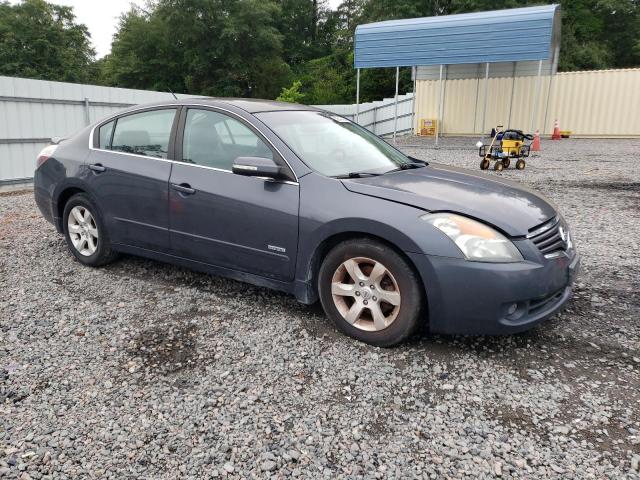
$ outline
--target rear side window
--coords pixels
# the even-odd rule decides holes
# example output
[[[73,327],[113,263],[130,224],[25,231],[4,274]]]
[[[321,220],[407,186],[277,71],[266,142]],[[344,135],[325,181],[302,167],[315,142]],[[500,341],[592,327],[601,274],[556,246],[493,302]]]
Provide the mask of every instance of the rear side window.
[[[104,149],[110,149],[111,145],[111,138],[115,121],[110,122],[101,126],[99,130],[99,148]]]
[[[208,110],[188,109],[184,130],[183,143],[183,162],[191,163],[231,171],[234,160],[238,157],[243,156],[259,157],[273,159],[273,152],[258,135],[241,122],[224,114]]]
[[[165,109],[144,112],[117,118],[111,149],[116,151],[159,158],[167,158],[171,131],[176,109]]]

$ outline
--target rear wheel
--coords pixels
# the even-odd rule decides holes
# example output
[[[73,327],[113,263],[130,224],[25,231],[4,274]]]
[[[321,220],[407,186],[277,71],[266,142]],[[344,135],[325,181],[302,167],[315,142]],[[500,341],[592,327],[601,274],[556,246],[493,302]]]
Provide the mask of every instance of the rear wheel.
[[[318,280],[319,293],[322,305],[327,315],[341,331],[354,338],[376,346],[387,347],[399,344],[410,336],[416,330],[423,312],[424,295],[419,278],[405,260],[388,246],[370,239],[355,239],[343,242],[334,247],[325,258],[320,269]]]
[[[499,160],[495,162],[494,169],[496,171],[502,171],[503,169],[503,165],[502,161],[499,161]]]
[[[504,158],[502,161],[503,167],[505,168],[509,168],[510,164],[510,159],[508,158]]]
[[[526,164],[525,160],[521,159],[516,163],[516,169],[517,169],[521,170],[525,168]]]
[[[65,205],[63,216],[63,222],[67,244],[70,251],[80,262],[86,265],[95,267],[107,264],[116,258],[117,254],[112,251],[107,232],[98,210],[87,194],[81,193],[71,197]]]

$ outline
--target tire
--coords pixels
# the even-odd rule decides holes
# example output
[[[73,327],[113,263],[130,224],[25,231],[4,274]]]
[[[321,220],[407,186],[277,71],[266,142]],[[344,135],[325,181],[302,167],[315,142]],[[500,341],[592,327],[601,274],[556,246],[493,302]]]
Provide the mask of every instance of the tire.
[[[502,161],[503,167],[506,169],[508,169],[510,165],[510,159],[508,158],[504,158]]]
[[[488,159],[484,158],[485,159],[481,160],[480,166],[481,170],[486,170],[488,169],[490,165],[490,161]]]
[[[521,170],[522,170],[525,168],[526,164],[525,160],[521,159],[516,163],[516,169]]]
[[[372,239],[358,238],[342,242],[336,246],[326,255],[318,274],[318,286],[319,296],[325,313],[342,332],[351,337],[374,346],[387,347],[398,345],[412,335],[419,325],[424,311],[425,295],[420,279],[405,259],[388,246]],[[353,277],[358,277],[359,281],[354,281]],[[359,267],[356,271],[354,264]]]
[[[117,253],[112,250],[108,235],[100,212],[87,194],[81,192],[71,197],[65,205],[63,215],[63,225],[66,242],[70,251],[82,264],[93,267],[103,266],[111,262],[117,257]]]
[[[494,170],[497,171],[502,171],[503,169],[503,165],[502,161],[496,161],[495,165],[494,166]]]

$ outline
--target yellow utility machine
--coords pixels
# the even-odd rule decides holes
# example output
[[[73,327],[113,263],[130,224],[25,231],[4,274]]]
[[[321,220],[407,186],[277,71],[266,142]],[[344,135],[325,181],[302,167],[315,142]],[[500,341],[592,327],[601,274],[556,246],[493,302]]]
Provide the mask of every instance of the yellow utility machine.
[[[483,170],[489,169],[492,159],[495,163],[493,168],[497,171],[501,171],[505,168],[509,167],[512,159],[516,160],[515,168],[520,170],[524,169],[526,165],[524,158],[529,156],[530,150],[530,144],[525,143],[534,139],[533,135],[525,134],[520,130],[509,129],[502,131],[502,125],[495,127],[495,133],[489,146],[485,145],[478,141],[479,154],[482,159],[479,167]]]

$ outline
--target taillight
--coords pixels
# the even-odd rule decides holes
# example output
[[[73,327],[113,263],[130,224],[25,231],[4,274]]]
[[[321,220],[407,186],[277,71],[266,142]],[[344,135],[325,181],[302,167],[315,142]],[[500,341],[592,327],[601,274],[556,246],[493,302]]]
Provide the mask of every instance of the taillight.
[[[57,148],[57,145],[53,144],[46,147],[40,152],[37,158],[37,166],[36,168],[40,167],[43,163],[53,155]]]

